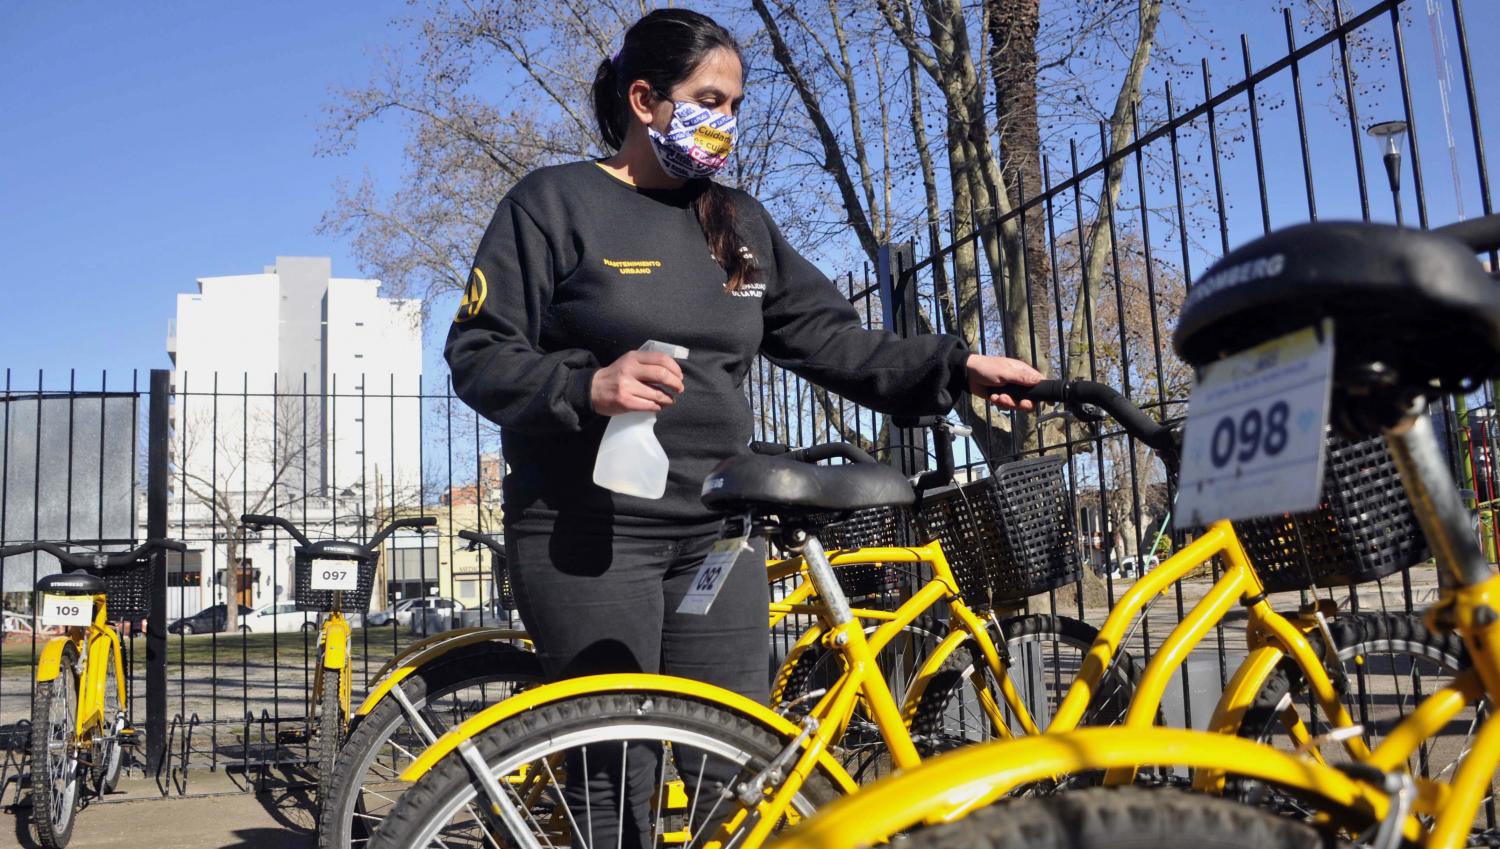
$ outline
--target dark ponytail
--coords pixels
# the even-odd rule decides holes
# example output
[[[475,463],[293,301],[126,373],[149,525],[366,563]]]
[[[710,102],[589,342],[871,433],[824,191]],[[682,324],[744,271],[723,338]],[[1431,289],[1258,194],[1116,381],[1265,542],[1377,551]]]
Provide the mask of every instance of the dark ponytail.
[[[631,82],[645,80],[659,98],[667,99],[672,88],[692,74],[711,51],[722,48],[740,55],[739,45],[728,31],[706,15],[684,9],[657,9],[638,20],[626,31],[620,52],[600,63],[592,87],[593,105],[602,140],[610,149],[619,150],[624,143],[629,121],[626,95]],[[738,210],[727,188],[707,178],[695,181],[705,184],[694,200],[694,209],[712,254],[727,274],[726,290],[733,291],[756,279],[757,270],[738,234]]]

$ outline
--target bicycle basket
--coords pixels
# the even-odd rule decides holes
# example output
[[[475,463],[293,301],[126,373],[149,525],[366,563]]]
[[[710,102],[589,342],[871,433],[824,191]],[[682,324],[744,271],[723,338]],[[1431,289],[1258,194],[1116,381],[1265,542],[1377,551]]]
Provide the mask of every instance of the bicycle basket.
[[[870,547],[887,547],[900,545],[900,531],[907,513],[904,508],[884,507],[855,511],[844,518],[819,527],[817,531],[818,539],[826,550],[851,550]],[[883,591],[886,570],[880,563],[841,566],[834,571],[845,594],[850,597],[863,597]]]
[[[507,610],[515,609],[513,589],[505,556],[499,553],[484,548],[480,551],[489,551],[494,591],[494,596],[498,601],[500,607]]]
[[[1377,580],[1428,558],[1428,549],[1385,443],[1381,437],[1354,442],[1331,433],[1324,474],[1323,501],[1317,508],[1306,512],[1234,522],[1236,532],[1267,592],[1351,585]]]
[[[989,477],[971,483],[934,490],[925,496],[918,518],[926,538],[939,540],[966,603],[978,607],[1019,603],[1031,596],[1077,581],[1081,575],[1081,562],[1077,548],[1075,528],[1063,478],[1064,457],[1044,457],[1004,464]]]
[[[316,563],[334,561],[352,564],[357,568],[356,590],[342,592],[341,610],[347,613],[364,613],[368,612],[377,555],[373,553],[360,557],[349,556],[335,557],[325,553],[316,555],[299,548],[295,553],[294,570],[294,601],[298,611],[329,612],[334,609],[334,590],[312,590],[312,573]]]
[[[150,609],[151,566],[156,552],[147,552],[144,556],[127,565],[107,568],[85,566],[85,571],[104,580],[106,601],[108,619],[112,621],[138,620],[146,617]]]

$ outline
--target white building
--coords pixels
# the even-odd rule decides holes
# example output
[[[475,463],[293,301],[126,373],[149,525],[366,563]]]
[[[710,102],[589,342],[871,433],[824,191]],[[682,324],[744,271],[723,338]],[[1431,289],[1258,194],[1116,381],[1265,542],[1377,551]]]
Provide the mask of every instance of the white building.
[[[361,524],[416,502],[419,487],[421,351],[419,301],[381,298],[377,280],[333,277],[326,257],[280,257],[260,274],[198,278],[196,293],[178,295],[175,320],[168,326],[167,349],[174,361],[172,531],[197,550],[169,591],[174,616],[224,600],[225,571],[231,555],[246,563],[241,599],[254,606],[291,596],[290,546],[283,544],[277,556],[265,541],[242,546],[226,534],[231,518],[242,512],[278,513],[322,532],[357,536]]]

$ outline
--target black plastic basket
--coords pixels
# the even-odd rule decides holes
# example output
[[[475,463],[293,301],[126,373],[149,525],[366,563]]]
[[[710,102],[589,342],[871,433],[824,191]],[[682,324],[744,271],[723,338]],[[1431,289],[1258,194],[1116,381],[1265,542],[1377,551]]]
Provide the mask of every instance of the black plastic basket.
[[[949,486],[926,494],[917,517],[925,538],[939,540],[966,604],[977,607],[1016,604],[1031,596],[1077,581],[1082,574],[1074,522],[1063,477],[1064,457],[1045,457],[1015,462],[999,467],[990,477],[959,486]]]
[[[490,554],[494,596],[502,609],[511,610],[515,609],[513,590],[505,556],[491,550]]]
[[[1428,549],[1383,437],[1353,442],[1330,434],[1324,473],[1323,500],[1319,507],[1306,512],[1234,522],[1236,532],[1267,592],[1352,585],[1377,580],[1428,558]]]
[[[819,541],[826,550],[842,549],[847,550],[870,547],[887,547],[900,545],[901,529],[909,512],[902,508],[886,507],[857,511],[838,521],[821,526],[817,532]],[[883,590],[886,570],[880,563],[844,565],[834,571],[845,594],[850,597],[861,597],[879,593]]]
[[[371,553],[362,557],[333,557],[323,554],[315,556],[298,550],[294,562],[294,601],[298,611],[329,612],[333,610],[335,590],[313,590],[310,585],[314,560],[325,560],[353,564],[357,569],[357,588],[352,591],[342,591],[341,609],[344,613],[368,613],[376,560],[379,554]]]
[[[105,568],[85,567],[86,572],[102,579],[105,586],[107,616],[110,621],[138,620],[146,617],[150,609],[150,589],[152,564],[155,552],[149,552],[143,557],[128,565]]]

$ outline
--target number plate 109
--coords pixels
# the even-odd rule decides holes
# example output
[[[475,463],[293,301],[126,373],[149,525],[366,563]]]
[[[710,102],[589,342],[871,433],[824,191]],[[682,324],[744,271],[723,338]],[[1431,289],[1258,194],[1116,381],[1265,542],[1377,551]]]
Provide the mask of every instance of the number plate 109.
[[[311,589],[317,591],[356,591],[358,584],[358,565],[355,561],[333,560],[314,560],[311,564]]]
[[[1322,472],[1333,365],[1333,323],[1325,321],[1323,328],[1306,328],[1209,365],[1192,391],[1184,440],[1179,511],[1194,526],[1222,519],[1239,519],[1301,511],[1316,507],[1321,498]]]
[[[85,627],[91,624],[93,609],[92,598],[85,596],[68,596],[44,594],[40,617],[43,627],[61,626],[66,627]]]

